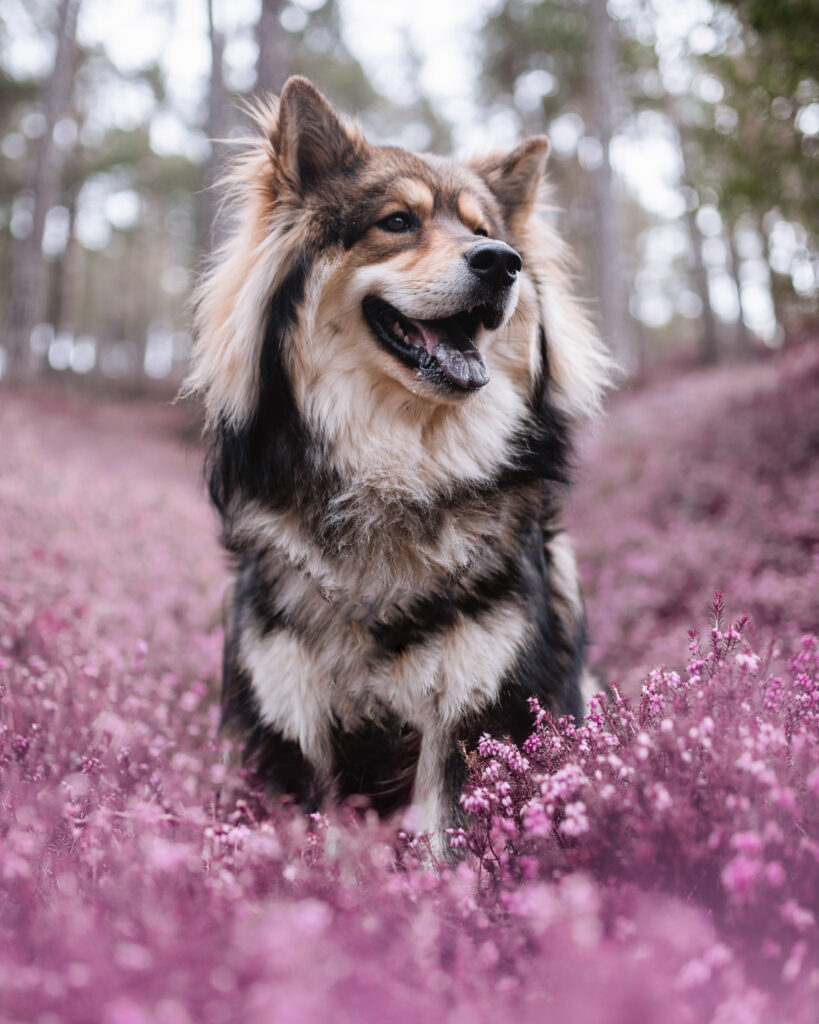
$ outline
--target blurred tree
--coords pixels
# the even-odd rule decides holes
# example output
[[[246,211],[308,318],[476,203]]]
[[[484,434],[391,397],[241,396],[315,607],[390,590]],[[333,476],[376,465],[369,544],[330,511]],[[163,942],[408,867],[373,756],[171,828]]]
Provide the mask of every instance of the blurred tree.
[[[304,12],[303,24],[286,34],[286,64],[277,75],[280,82],[290,74],[301,74],[311,79],[343,110],[365,113],[384,101],[369,79],[363,67],[350,51],[343,38],[341,9],[338,0],[326,0],[309,12]],[[259,60],[264,59],[260,50]]]
[[[276,95],[290,73],[302,73],[313,79],[344,109],[368,109],[382,100],[371,85],[359,62],[350,53],[342,39],[339,8],[335,0],[327,0],[309,12],[298,7],[296,17],[303,16],[303,21],[290,22],[290,30],[281,23],[286,6],[283,0],[262,0],[253,32],[258,51],[253,97],[259,99]],[[247,94],[229,91],[225,82],[224,54],[228,40],[215,24],[214,0],[204,0],[207,4],[211,63],[204,131],[210,142],[209,155],[202,168],[198,208],[197,250],[201,257],[217,243],[224,224],[217,215],[220,199],[217,184],[226,158],[225,143],[230,137],[246,134]]]
[[[705,365],[713,365],[720,360],[720,339],[710,294],[708,270],[704,256],[704,239],[697,221],[697,209],[700,204],[700,198],[696,185],[701,151],[692,135],[685,113],[684,105],[670,95],[665,101],[665,109],[678,134],[682,163],[682,181],[685,204],[684,218],[688,233],[690,250],[690,271],[692,284],[700,303],[701,328],[698,347],[699,360]]]
[[[208,157],[203,166],[201,200],[198,204],[197,247],[200,252],[207,252],[217,241],[218,222],[216,215],[219,201],[216,188],[221,168],[219,143],[226,135],[227,119],[226,105],[227,97],[223,63],[224,59],[225,37],[215,24],[213,0],[207,0],[208,30],[211,62],[207,101],[206,133],[210,141]],[[265,3],[261,5],[264,12]]]
[[[12,280],[4,335],[7,362],[6,375],[12,379],[26,375],[29,368],[29,338],[43,311],[46,268],[42,247],[46,217],[59,198],[62,157],[54,139],[55,126],[70,103],[73,80],[76,31],[80,0],[61,0],[58,12],[54,65],[50,76],[45,80],[40,97],[43,130],[37,145],[34,160],[31,202],[32,209],[30,230],[18,240],[12,259]]]
[[[770,273],[770,292],[778,321],[794,309],[816,313],[816,288],[797,299],[789,275],[781,275],[783,256],[769,253],[770,233],[785,221],[807,236],[804,259],[816,265],[814,238],[819,208],[819,178],[814,167],[819,148],[819,95],[816,54],[819,50],[819,7],[814,0],[784,0],[780,5],[758,0],[731,0],[703,8],[700,28],[711,18],[713,40],[703,50],[703,35],[660,40],[656,33],[657,18],[669,8],[651,0],[610,5],[603,0],[501,0],[484,27],[484,90],[488,102],[513,110],[525,131],[548,129],[557,143],[550,168],[566,210],[565,229],[587,263],[596,266],[595,287],[604,323],[616,321],[616,301],[606,277],[611,247],[628,265],[638,258],[638,236],[624,232],[623,198],[605,155],[615,139],[627,140],[641,112],[654,108],[675,128],[682,160],[681,186],[686,202],[683,218],[690,238],[690,275],[700,311],[699,353],[705,363],[718,359],[725,339],[714,312],[714,280],[734,279],[739,310],[734,347],[746,351],[749,346],[742,279],[745,264],[736,239],[750,222],[756,224]],[[697,211],[706,196],[719,210],[724,228],[725,260],[720,267],[708,263],[720,246],[702,236]],[[612,243],[611,212],[606,197],[617,196],[618,242]],[[722,287],[721,315],[727,315]]]
[[[819,152],[819,128],[809,126],[810,110],[819,118],[819,9],[812,0],[787,0],[779,5],[742,1],[717,5],[712,20],[718,41],[711,51],[697,58],[696,65],[717,84],[719,98],[716,102],[695,104],[689,97],[685,152],[690,184],[699,192],[713,195],[725,227],[727,270],[735,280],[739,307],[736,344],[741,350],[748,347],[742,287],[742,264],[735,238],[742,224],[753,224],[761,241],[775,320],[785,327],[792,316],[816,315],[816,294],[802,298],[795,293],[789,268],[785,274],[773,272],[769,240],[770,227],[782,222],[799,225],[805,234],[805,251],[815,253],[819,214],[819,177],[815,163]],[[727,9],[738,12],[740,21],[724,19]]]
[[[622,238],[621,202],[611,170],[611,141],[629,114],[628,94],[621,81],[626,58],[622,25],[611,18],[605,0],[504,0],[485,22],[482,36],[485,55],[482,84],[488,102],[514,109],[524,132],[549,130],[557,121],[560,132],[574,138],[554,148],[550,172],[566,209],[566,231],[583,255],[582,263],[594,267],[593,291],[597,299],[602,331],[623,368],[634,371],[638,358],[636,335],[625,313],[626,276],[630,274],[625,258],[628,248]]]
[[[566,211],[555,214],[587,266],[597,270],[586,291],[598,295],[603,321],[631,324],[631,330],[605,328],[623,362],[632,362],[632,336],[639,336],[642,352],[661,341],[698,338],[702,358],[714,359],[731,337],[725,294],[733,278],[740,314],[732,347],[741,350],[755,344],[747,327],[759,324],[760,292],[770,291],[777,321],[794,325],[816,316],[816,239],[819,216],[819,88],[815,60],[819,35],[815,0],[784,0],[781,4],[728,0],[703,7],[702,25],[710,18],[715,40],[705,46],[676,39],[676,87],[667,78],[655,25],[664,7],[656,0],[497,0],[483,30],[483,87],[489,116],[509,123],[511,113],[522,132],[549,131],[554,147],[549,170]],[[347,44],[342,0],[263,0],[259,9],[229,7],[226,0],[200,0],[199,44],[210,46],[212,71],[189,75],[185,96],[162,39],[144,65],[116,64],[116,48],[109,41],[76,45],[78,0],[30,0],[21,19],[0,21],[0,313],[8,327],[4,343],[12,374],[49,361],[53,370],[93,366],[101,381],[143,386],[155,376],[180,374],[187,346],[185,300],[197,258],[210,244],[217,195],[211,188],[226,148],[204,143],[247,133],[243,102],[249,92],[278,91],[287,73],[311,76],[342,110],[360,114],[371,139],[446,152],[451,146],[450,126],[422,90],[424,58],[406,45],[402,75],[409,87],[405,103],[388,102],[379,94]],[[656,128],[674,142],[673,123],[684,163],[680,178],[688,212],[651,212],[624,161],[622,179],[610,167]],[[160,0],[150,8],[177,35],[189,28],[189,7]],[[10,57],[22,36],[21,52],[51,47],[54,74],[46,75]],[[701,206],[720,217],[703,236]],[[626,292],[633,293],[629,309],[644,324],[637,331],[625,315]],[[679,241],[686,226],[691,238],[690,266]],[[48,326],[36,332],[34,359],[29,358],[32,327],[44,320]],[[88,27],[105,20],[82,5]],[[253,82],[253,41],[259,49]]]
[[[594,249],[596,287],[599,303],[601,325],[604,338],[623,368],[630,373],[636,369],[637,355],[623,318],[622,303],[623,292],[621,259],[622,247],[619,236],[611,163],[611,144],[614,127],[615,67],[616,57],[614,27],[608,12],[607,0],[590,0],[591,69],[590,82],[592,122],[600,147],[598,165],[594,171],[594,197],[597,228]]]
[[[285,5],[284,0],[261,0],[260,14],[256,26],[256,39],[258,47],[257,73],[255,89],[258,95],[278,94],[289,73],[289,58],[286,32],[281,23],[281,13]]]
[[[212,62],[197,109],[195,97],[183,108],[169,86],[169,69],[160,46],[144,66],[117,66],[103,43],[86,49],[75,46],[78,0],[63,0],[58,12],[45,0],[10,29],[0,20],[0,34],[11,32],[10,44],[0,49],[0,200],[5,216],[0,218],[0,266],[14,269],[14,287],[2,289],[0,308],[9,328],[3,342],[13,376],[36,366],[57,373],[68,369],[107,386],[141,387],[167,374],[172,389],[184,362],[188,342],[184,304],[197,257],[209,247],[218,194],[208,187],[218,177],[224,146],[205,147],[205,137],[220,139],[247,133],[241,102],[249,86],[247,72],[230,52],[247,53],[247,40],[255,36],[260,49],[255,92],[276,87],[290,69],[311,75],[344,109],[370,111],[387,107],[343,42],[338,4],[329,0],[308,10],[291,5],[283,22],[284,3],[265,0],[258,25],[237,18],[216,0],[203,0]],[[5,63],[20,36],[20,27],[37,46],[46,48],[50,36],[58,56],[51,77],[24,78]],[[153,9],[171,33],[188,18],[177,4],[163,2]],[[103,18],[88,10],[90,33],[105,29]],[[37,139],[33,115],[47,117],[46,131]],[[56,147],[53,128],[60,121],[66,126]],[[24,254],[10,258],[12,244]],[[270,60],[276,45],[281,56]]]

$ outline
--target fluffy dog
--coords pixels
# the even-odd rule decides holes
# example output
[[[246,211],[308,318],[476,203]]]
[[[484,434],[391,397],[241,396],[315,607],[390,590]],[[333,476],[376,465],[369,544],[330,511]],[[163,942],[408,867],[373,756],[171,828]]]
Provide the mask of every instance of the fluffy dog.
[[[567,477],[572,422],[597,408],[610,371],[607,356],[571,291],[564,248],[544,217],[540,189],[549,141],[535,136],[510,151],[463,163],[367,143],[359,126],[340,117],[309,81],[292,77],[276,100],[258,110],[259,137],[238,161],[229,179],[237,217],[231,234],[198,289],[194,359],[187,389],[205,397],[211,496],[222,518],[224,544],[235,557],[235,573],[226,604],[223,717],[244,731],[246,750],[272,787],[309,807],[363,793],[382,814],[411,802],[417,828],[441,832],[458,822],[466,754],[484,731],[521,741],[532,728],[528,699],[535,696],[556,715],[581,715],[586,627],[574,556],[558,520]]]

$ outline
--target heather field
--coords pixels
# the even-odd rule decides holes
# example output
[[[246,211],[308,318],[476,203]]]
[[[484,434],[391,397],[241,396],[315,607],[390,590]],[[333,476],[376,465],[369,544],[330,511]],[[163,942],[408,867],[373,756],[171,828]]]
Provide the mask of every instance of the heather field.
[[[804,345],[763,363],[665,377],[612,399],[608,417],[582,438],[578,486],[568,514],[580,550],[599,676],[616,684],[579,727],[533,710],[533,734],[522,750],[485,739],[472,757],[472,779],[464,800],[474,824],[450,840],[468,854],[456,869],[433,864],[425,842],[352,810],[306,819],[290,808],[268,807],[238,766],[229,738],[218,736],[219,609],[225,569],[184,409],[138,403],[91,402],[42,391],[0,395],[0,1023],[46,1024],[260,1024],[560,1021],[569,1024],[816,1024],[819,991],[819,645],[809,634],[819,629],[819,348]]]

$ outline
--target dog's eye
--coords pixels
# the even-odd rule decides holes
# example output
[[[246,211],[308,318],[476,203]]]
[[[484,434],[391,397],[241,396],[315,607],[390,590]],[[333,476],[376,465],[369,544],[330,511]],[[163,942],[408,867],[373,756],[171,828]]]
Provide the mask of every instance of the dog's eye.
[[[394,233],[404,232],[410,230],[414,227],[414,221],[410,214],[405,212],[397,212],[390,215],[378,222],[378,226],[384,230]]]
[[[484,237],[488,237],[488,231],[483,228],[476,228],[473,233],[475,235]]]

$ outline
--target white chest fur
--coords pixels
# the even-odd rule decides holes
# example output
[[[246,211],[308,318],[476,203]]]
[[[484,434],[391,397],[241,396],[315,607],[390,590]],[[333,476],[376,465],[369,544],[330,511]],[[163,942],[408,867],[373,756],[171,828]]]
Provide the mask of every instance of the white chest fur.
[[[352,731],[364,719],[380,717],[387,710],[421,735],[421,750],[413,798],[418,813],[417,827],[437,828],[442,796],[443,762],[451,749],[452,730],[468,713],[481,711],[496,698],[505,675],[510,672],[530,629],[525,610],[517,597],[494,604],[490,610],[475,616],[457,615],[451,624],[389,655],[379,650],[366,626],[352,616],[350,601],[324,597],[313,582],[292,568],[279,583],[277,599],[285,624],[266,633],[252,616],[244,622],[239,640],[240,657],[250,677],[261,720],[300,746],[320,777],[329,782],[332,770],[332,730],[335,723]]]
[[[329,753],[329,728],[333,719],[352,729],[360,718],[375,717],[383,707],[423,733],[450,730],[467,712],[483,708],[495,698],[504,675],[510,670],[527,635],[528,621],[518,600],[509,600],[476,617],[462,616],[448,628],[389,657],[376,650],[366,628],[348,617],[345,605],[329,603],[317,613],[309,638],[285,627],[264,635],[250,624],[243,631],[240,645],[242,660],[250,676],[262,719],[302,746],[318,767],[326,766]]]

